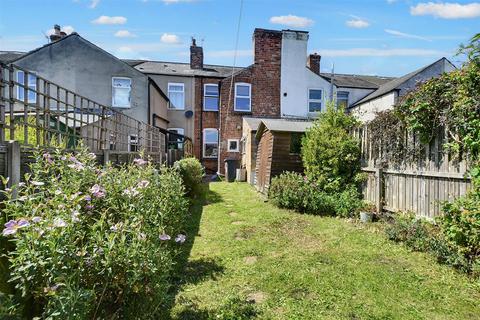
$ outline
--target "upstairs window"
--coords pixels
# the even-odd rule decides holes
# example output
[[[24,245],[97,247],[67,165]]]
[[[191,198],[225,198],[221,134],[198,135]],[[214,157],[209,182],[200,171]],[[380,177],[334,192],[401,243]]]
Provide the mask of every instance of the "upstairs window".
[[[37,93],[36,95],[37,85],[37,77],[34,75],[29,73],[28,76],[27,86],[28,90],[28,103],[36,103],[37,99]],[[25,85],[25,73],[22,71],[17,71],[17,81],[20,85],[17,86],[17,99],[23,101],[25,100],[24,93],[25,93],[24,89]]]
[[[323,90],[321,89],[309,89],[309,97],[308,104],[309,112],[321,112],[322,110],[322,106]]]
[[[168,95],[170,102],[170,107],[171,109],[184,110],[185,106],[185,95],[184,84],[182,83],[169,83],[168,86]]]
[[[122,77],[112,77],[112,106],[120,108],[131,108],[131,79]]]
[[[234,111],[247,112],[251,112],[251,85],[247,83],[236,83],[235,86],[235,94],[234,107]]]
[[[337,101],[336,99],[337,108],[340,107],[345,108],[345,110],[348,106],[349,91],[337,91],[336,97]]]
[[[204,89],[204,110],[207,111],[218,111],[219,103],[219,88],[217,84],[205,84]]]
[[[210,129],[204,129],[203,134],[203,157],[206,158],[216,158],[218,154],[218,130],[213,128],[208,128]]]
[[[228,152],[239,152],[239,139],[228,139]]]

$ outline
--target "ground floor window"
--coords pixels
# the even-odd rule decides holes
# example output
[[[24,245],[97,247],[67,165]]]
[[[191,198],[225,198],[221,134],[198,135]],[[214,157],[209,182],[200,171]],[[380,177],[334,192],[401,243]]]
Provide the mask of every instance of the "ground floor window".
[[[175,134],[184,135],[184,129],[182,128],[169,128],[168,131],[174,134],[170,134],[169,135],[169,149],[182,149],[183,147],[183,138],[176,135]]]
[[[304,134],[302,133],[296,132],[292,132],[290,136],[290,154],[299,154],[301,153],[302,139]]]
[[[203,130],[203,157],[206,158],[216,158],[218,155],[218,130],[214,128],[208,128]]]
[[[139,142],[138,135],[136,134],[131,134],[129,137],[129,142],[128,144],[129,148],[129,152],[138,152],[139,150]]]

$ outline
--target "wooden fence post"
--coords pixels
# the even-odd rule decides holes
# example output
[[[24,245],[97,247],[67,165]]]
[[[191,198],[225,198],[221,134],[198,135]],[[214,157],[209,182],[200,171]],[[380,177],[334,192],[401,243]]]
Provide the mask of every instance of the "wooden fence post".
[[[383,208],[383,168],[376,168],[375,171],[376,184],[375,191],[376,191],[375,200],[376,209],[378,213],[382,212]]]
[[[20,145],[18,141],[9,141],[7,149],[7,175],[9,179],[8,186],[10,189],[12,186],[16,186],[20,183],[21,175],[21,160]],[[13,198],[17,198],[19,192],[15,189],[13,192]]]

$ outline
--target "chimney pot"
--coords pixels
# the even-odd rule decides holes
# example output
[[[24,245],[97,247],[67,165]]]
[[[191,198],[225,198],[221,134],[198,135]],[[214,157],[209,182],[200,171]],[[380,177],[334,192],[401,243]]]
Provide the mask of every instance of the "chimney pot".
[[[190,68],[193,69],[203,69],[203,48],[196,45],[196,39],[192,37],[192,43],[190,47]]]
[[[59,40],[65,36],[66,36],[66,33],[62,31],[61,32],[61,27],[57,24],[55,24],[54,27],[54,33],[49,36],[51,42],[54,42]]]

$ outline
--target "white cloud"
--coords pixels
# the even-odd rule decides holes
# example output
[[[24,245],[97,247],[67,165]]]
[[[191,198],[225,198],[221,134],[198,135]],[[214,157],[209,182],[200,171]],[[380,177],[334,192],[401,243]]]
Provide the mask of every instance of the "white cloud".
[[[161,42],[169,44],[180,44],[181,42],[180,38],[177,35],[173,34],[164,33],[161,37]]]
[[[427,3],[420,3],[415,6],[410,7],[410,11],[411,15],[418,16],[431,15],[438,18],[449,19],[454,19],[471,18],[480,17],[480,2],[475,2],[467,4],[451,3],[435,2],[429,2]]]
[[[67,34],[70,34],[75,31],[73,27],[69,25],[65,26],[62,26],[61,29],[63,31]],[[47,35],[51,35],[55,33],[55,30],[52,28],[47,31]]]
[[[346,21],[346,25],[349,27],[354,28],[366,28],[370,26],[370,23],[366,20],[356,16],[351,16],[353,19]]]
[[[438,56],[449,55],[449,53],[444,52],[435,50],[423,49],[411,49],[407,48],[389,49],[363,48],[353,48],[351,49],[334,49],[318,50],[319,54],[325,57],[382,57],[405,56]]]
[[[124,38],[129,38],[136,37],[136,35],[127,30],[118,30],[114,35],[115,37]]]
[[[284,16],[274,16],[269,19],[270,23],[275,24],[285,25],[290,27],[294,27],[301,28],[312,26],[314,23],[314,21],[310,19],[305,17],[301,17],[289,14],[290,15]]]
[[[89,8],[94,9],[95,9],[100,2],[100,0],[91,0],[91,2],[89,6]]]
[[[431,39],[417,35],[405,33],[395,30],[389,29],[385,29],[384,31],[389,34],[399,37],[404,38],[416,39],[418,40],[431,41]]]
[[[107,25],[125,24],[127,22],[127,18],[126,18],[122,16],[107,16],[103,15],[92,21],[92,23],[96,24]]]

